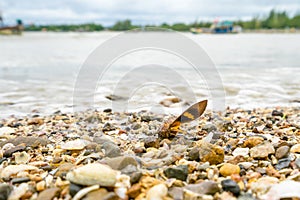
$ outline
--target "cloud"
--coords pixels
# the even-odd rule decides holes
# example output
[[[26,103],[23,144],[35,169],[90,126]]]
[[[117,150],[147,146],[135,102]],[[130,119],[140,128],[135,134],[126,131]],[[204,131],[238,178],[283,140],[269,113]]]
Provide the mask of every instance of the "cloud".
[[[292,15],[300,10],[300,5],[297,0],[287,0],[283,1],[279,0],[192,0],[112,0],[53,0],[49,1],[31,0],[1,0],[0,7],[7,22],[13,22],[17,18],[21,18],[26,23],[33,23],[42,24],[49,23],[53,24],[70,23],[74,23],[97,22],[106,25],[110,25],[118,20],[131,19],[136,24],[159,24],[163,22],[171,23],[180,22],[192,22],[196,20],[212,20],[217,17],[228,19],[247,19],[253,16],[257,16],[266,15],[270,10],[274,8],[278,10],[285,10]]]

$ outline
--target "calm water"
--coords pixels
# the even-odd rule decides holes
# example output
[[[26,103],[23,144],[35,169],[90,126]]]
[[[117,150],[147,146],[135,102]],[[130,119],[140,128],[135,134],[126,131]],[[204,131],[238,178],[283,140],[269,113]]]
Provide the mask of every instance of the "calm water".
[[[0,118],[11,114],[22,115],[36,111],[47,115],[57,110],[72,111],[73,99],[73,90],[80,68],[91,52],[105,41],[120,33],[100,32],[102,33],[26,33],[22,36],[0,36]],[[225,106],[246,108],[276,106],[299,106],[300,94],[300,34],[249,34],[227,35],[193,35],[186,32],[185,36],[195,41],[204,49],[215,64],[221,77],[226,96]],[[164,53],[149,50],[128,55],[114,62],[104,76],[99,80],[98,87],[94,94],[95,105],[99,108],[111,107],[111,103],[105,96],[112,94],[117,83],[128,71],[137,66],[147,63],[153,63],[171,66],[187,81],[199,99],[210,98],[208,89],[201,84],[211,77],[197,77],[190,66],[178,59]],[[159,102],[169,94],[168,88],[158,87],[154,84],[146,84],[145,87],[137,88],[132,92],[129,104],[130,109],[140,109],[155,105],[159,107]],[[183,86],[175,82],[174,86],[179,90],[186,90]],[[183,101],[191,103],[188,97],[183,97]],[[123,85],[125,91],[131,85]],[[218,91],[223,88],[213,88]]]

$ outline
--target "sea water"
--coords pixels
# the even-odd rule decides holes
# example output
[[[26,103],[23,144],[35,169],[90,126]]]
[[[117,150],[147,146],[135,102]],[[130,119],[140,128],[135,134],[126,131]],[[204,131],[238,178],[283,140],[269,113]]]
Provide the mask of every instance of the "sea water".
[[[138,88],[132,88],[130,80],[122,85],[122,91],[131,94],[123,110],[132,111],[162,107],[160,102],[173,95],[172,91],[176,90],[184,94],[188,86],[195,95],[195,99],[188,95],[179,97],[182,101],[178,104],[170,105],[170,111],[178,106],[185,106],[195,101],[207,98],[212,100],[216,99],[210,91],[215,90],[224,92],[224,106],[249,109],[257,107],[288,106],[300,106],[300,34],[251,34],[213,35],[209,34],[195,35],[188,33],[180,33],[197,44],[206,52],[217,70],[218,81],[222,82],[222,87],[210,88],[206,85],[207,80],[213,78],[202,76],[194,72],[192,67],[177,56],[162,51],[145,49],[139,51],[127,53],[121,57],[115,59],[104,73],[98,78],[94,93],[88,98],[93,98],[93,107],[99,110],[113,106],[110,100],[106,97],[113,94],[121,79],[132,70],[140,66],[152,64],[166,66],[180,74],[187,84],[182,84],[181,80],[175,81],[170,77],[172,81],[172,89],[158,83],[148,82],[144,71],[136,75],[146,83]],[[108,40],[118,36],[120,32],[68,33],[45,33],[41,32],[33,33],[26,32],[21,36],[0,36],[0,114],[2,118],[11,115],[26,115],[30,113],[50,114],[58,110],[65,112],[74,112],[73,94],[80,71],[92,52]],[[162,79],[167,79],[169,74],[162,74]],[[156,111],[165,111],[165,107]],[[103,59],[99,54],[99,62]],[[119,48],[118,44],[112,48]]]

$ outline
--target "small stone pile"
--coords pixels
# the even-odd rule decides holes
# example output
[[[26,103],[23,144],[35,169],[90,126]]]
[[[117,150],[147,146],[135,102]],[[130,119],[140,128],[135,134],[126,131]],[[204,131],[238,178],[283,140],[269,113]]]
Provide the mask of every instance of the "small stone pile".
[[[209,200],[217,199],[224,200],[285,199],[300,198],[300,108],[279,108],[250,110],[228,109],[223,112],[206,112],[196,123],[184,124],[181,131],[172,139],[158,139],[158,131],[169,116],[158,115],[144,111],[136,113],[114,113],[109,109],[100,112],[90,110],[83,112],[68,114],[57,112],[50,116],[40,116],[36,115],[24,118],[12,117],[0,120],[0,200],[32,199],[43,200],[59,199],[90,200],[96,199],[103,200],[117,199],[158,200],[192,200],[196,199]]]

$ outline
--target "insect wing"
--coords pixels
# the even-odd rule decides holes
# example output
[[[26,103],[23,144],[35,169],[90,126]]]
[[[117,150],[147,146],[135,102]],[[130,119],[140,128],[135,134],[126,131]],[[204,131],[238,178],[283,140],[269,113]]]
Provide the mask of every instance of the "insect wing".
[[[184,123],[190,122],[197,119],[198,118],[202,115],[205,110],[207,106],[207,100],[206,100],[196,103],[183,112],[182,114],[171,123],[170,128],[172,130],[178,130],[181,124]]]

